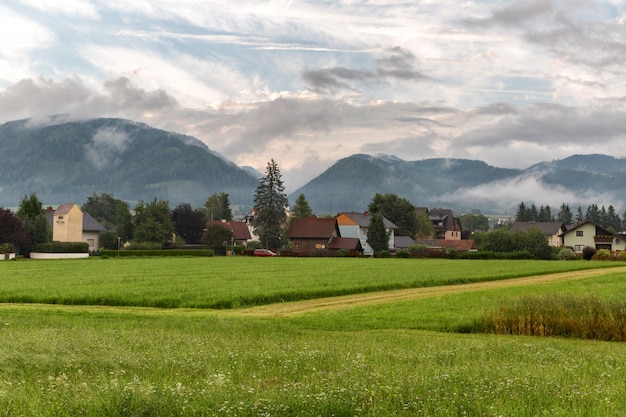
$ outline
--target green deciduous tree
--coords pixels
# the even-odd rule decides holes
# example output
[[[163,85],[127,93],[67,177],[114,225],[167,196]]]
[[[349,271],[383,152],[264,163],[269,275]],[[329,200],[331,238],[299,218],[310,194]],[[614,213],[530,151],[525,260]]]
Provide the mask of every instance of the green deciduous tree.
[[[134,224],[135,226],[134,241],[139,242],[150,242],[163,244],[170,240],[174,229],[174,225],[170,218],[170,209],[167,201],[159,201],[155,198],[152,202],[146,203],[141,199],[135,208]]]
[[[489,231],[489,219],[485,216],[481,214],[464,214],[459,217],[461,224],[463,230],[484,231]]]
[[[284,190],[283,180],[277,164],[272,158],[267,166],[265,175],[260,180],[254,196],[254,203],[256,211],[256,215],[253,224],[255,229],[255,233],[259,236],[262,246],[269,248],[277,248],[281,247],[282,239],[282,227],[286,219],[286,215],[285,208],[288,207],[288,200]]]
[[[214,249],[218,253],[222,253],[225,249],[225,245],[230,245],[233,237],[233,233],[231,229],[219,223],[214,223],[208,225],[204,231],[202,237],[202,243]]]
[[[370,218],[370,222],[367,231],[367,242],[374,252],[375,253],[389,249],[389,237],[385,229],[383,217],[380,213],[373,213]]]
[[[416,214],[416,207],[405,198],[401,198],[394,194],[386,194],[382,195],[377,193],[374,197],[368,208],[371,213],[378,213],[399,227],[395,233],[400,236],[409,236],[414,239],[416,237],[418,226],[418,220]]]
[[[99,194],[93,193],[81,207],[82,211],[88,213],[101,223],[106,229],[115,230],[116,237],[119,236],[122,241],[130,241],[133,237],[132,217],[128,203],[116,198],[112,194],[104,193]]]

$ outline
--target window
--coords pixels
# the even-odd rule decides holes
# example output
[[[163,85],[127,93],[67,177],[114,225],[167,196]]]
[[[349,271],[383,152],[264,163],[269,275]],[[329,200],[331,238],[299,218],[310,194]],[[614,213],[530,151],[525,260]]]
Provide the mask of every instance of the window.
[[[295,246],[295,249],[300,249],[300,243],[298,242],[296,242],[294,246]]]
[[[583,237],[583,231],[581,230],[577,231],[576,232],[576,237]]]
[[[582,252],[585,246],[586,245],[575,245],[574,250],[577,252]]]

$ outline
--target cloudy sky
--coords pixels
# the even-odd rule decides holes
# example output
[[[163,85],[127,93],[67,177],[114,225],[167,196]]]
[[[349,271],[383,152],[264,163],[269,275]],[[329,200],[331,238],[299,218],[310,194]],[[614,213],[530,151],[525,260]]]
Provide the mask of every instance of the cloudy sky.
[[[626,157],[626,3],[621,0],[528,0],[522,1],[448,0],[398,1],[376,0],[293,0],[271,1],[193,0],[3,0],[0,4],[0,122],[31,117],[44,121],[47,115],[64,114],[69,118],[123,117],[168,130],[193,135],[230,160],[263,171],[270,158],[277,160],[289,192],[315,177],[339,159],[356,153],[389,154],[408,160],[442,157],[479,159],[496,166],[523,168],[537,162],[563,158],[576,153],[602,153]]]

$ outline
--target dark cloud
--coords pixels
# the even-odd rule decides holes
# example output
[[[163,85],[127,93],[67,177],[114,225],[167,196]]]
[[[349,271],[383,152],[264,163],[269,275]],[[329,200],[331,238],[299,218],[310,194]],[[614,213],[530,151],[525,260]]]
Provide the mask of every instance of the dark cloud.
[[[485,28],[493,26],[503,26],[508,28],[513,27],[523,27],[531,21],[547,16],[551,16],[554,11],[554,6],[552,1],[548,0],[536,0],[534,1],[513,2],[508,6],[496,9],[487,17],[483,18],[466,19],[462,21],[466,26],[474,28]]]
[[[599,143],[617,139],[626,136],[626,112],[620,109],[606,108],[581,109],[554,104],[536,104],[520,108],[517,112],[508,113],[493,123],[480,125],[459,136],[458,141],[467,146],[504,146],[515,141],[553,146],[564,145],[587,145],[592,146]]]
[[[65,114],[68,118],[79,119],[83,118],[112,116],[134,119],[142,119],[146,113],[161,111],[165,112],[176,106],[176,100],[162,90],[147,91],[137,87],[126,76],[104,82],[104,92],[99,92],[92,89],[79,79],[69,78],[59,82],[44,78],[32,79],[24,79],[0,92],[0,113],[5,121],[31,117],[42,118],[56,114]]]
[[[356,84],[360,83],[373,84],[382,84],[394,81],[422,81],[430,78],[417,69],[418,61],[412,52],[404,48],[397,47],[386,50],[386,56],[374,60],[376,67],[370,70],[351,69],[342,67],[336,67],[311,70],[305,70],[302,74],[303,79],[311,89],[316,91],[357,90]]]

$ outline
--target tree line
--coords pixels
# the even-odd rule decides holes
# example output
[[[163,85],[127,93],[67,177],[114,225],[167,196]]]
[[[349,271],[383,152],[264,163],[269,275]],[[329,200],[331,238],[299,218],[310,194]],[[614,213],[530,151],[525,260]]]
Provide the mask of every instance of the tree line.
[[[600,208],[596,203],[589,204],[584,212],[581,206],[577,207],[575,215],[571,210],[568,204],[563,203],[560,207],[556,215],[553,215],[549,205],[537,207],[534,203],[527,205],[522,201],[518,206],[515,219],[516,222],[528,222],[532,221],[541,222],[549,222],[556,221],[564,223],[569,226],[575,225],[584,221],[590,221],[614,233],[626,230],[626,211],[622,219],[617,213],[613,205],[609,205],[607,209],[603,204]]]

